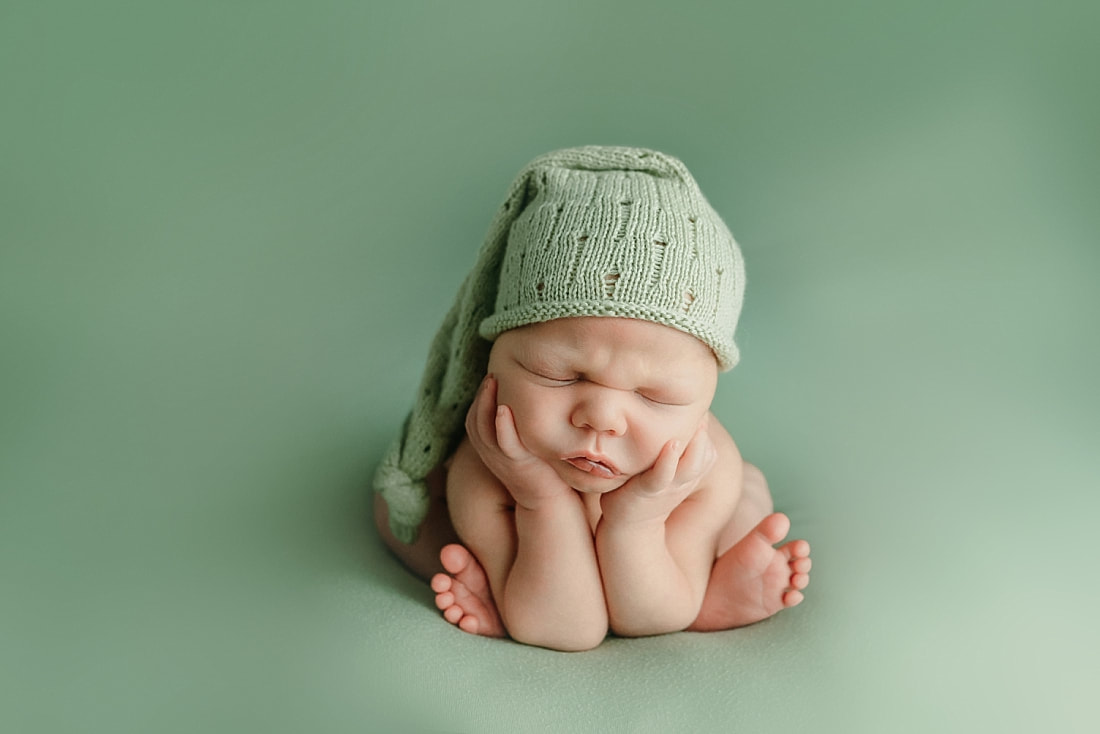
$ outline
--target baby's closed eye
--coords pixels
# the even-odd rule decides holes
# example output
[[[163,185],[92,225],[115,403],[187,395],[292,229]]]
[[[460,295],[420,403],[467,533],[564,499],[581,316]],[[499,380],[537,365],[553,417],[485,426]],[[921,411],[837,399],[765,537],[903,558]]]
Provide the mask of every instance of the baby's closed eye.
[[[556,377],[549,375],[538,374],[537,376],[548,382],[558,386],[563,386],[573,384],[578,381],[579,378],[575,377]]]
[[[581,376],[569,372],[542,367],[536,367],[524,365],[524,369],[530,374],[541,381],[556,386],[562,386],[572,384],[581,379]]]
[[[649,403],[657,405],[672,407],[685,406],[689,404],[689,401],[684,401],[674,396],[651,390],[639,390],[634,392]]]

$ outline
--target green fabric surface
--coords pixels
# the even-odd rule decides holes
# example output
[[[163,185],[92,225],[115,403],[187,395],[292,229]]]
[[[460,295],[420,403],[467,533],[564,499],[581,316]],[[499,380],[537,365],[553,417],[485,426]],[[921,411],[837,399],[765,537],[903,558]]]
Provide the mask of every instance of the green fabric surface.
[[[16,732],[371,731],[528,732],[759,732],[1096,731],[1095,529],[1100,481],[1100,337],[1098,9],[1092,2],[709,3],[705,2],[135,2],[6,2],[0,18],[0,731]],[[814,551],[814,572],[804,605],[746,630],[608,642],[593,652],[569,655],[465,636],[441,620],[428,590],[388,556],[371,528],[369,478],[409,407],[428,347],[514,171],[539,152],[589,143],[649,146],[683,158],[742,246],[748,279],[738,367],[721,379],[715,409]]]

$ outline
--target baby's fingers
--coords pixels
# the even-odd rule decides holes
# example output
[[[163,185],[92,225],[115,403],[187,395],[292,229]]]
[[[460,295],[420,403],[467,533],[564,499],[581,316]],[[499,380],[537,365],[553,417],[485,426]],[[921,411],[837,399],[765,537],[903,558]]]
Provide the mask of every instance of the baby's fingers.
[[[684,483],[691,482],[705,475],[713,466],[717,458],[717,453],[705,424],[696,432],[680,459],[675,478],[678,483]]]
[[[492,376],[487,376],[483,381],[467,414],[466,421],[466,429],[468,435],[475,445],[486,446],[496,443],[495,428],[496,398],[496,383]]]
[[[497,443],[502,452],[510,459],[517,460],[527,458],[529,454],[518,435],[513,414],[508,406],[501,405],[496,408],[495,419],[495,430]]]
[[[642,475],[637,478],[639,480],[637,490],[640,494],[653,495],[659,493],[668,488],[677,473],[677,469],[681,456],[681,445],[679,441],[673,440],[665,444],[652,467]]]
[[[656,495],[672,487],[681,487],[693,484],[713,467],[717,454],[705,426],[701,426],[684,449],[680,441],[670,441],[664,446],[655,463],[648,472],[638,478],[637,491],[644,495]]]

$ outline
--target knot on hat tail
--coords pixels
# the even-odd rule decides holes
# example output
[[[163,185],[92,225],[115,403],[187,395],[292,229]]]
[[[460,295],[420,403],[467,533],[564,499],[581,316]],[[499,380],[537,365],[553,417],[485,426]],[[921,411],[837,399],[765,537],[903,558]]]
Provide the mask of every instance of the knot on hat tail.
[[[420,526],[427,514],[430,502],[428,490],[425,481],[414,479],[399,466],[401,442],[399,439],[393,445],[379,467],[374,480],[375,490],[381,493],[387,504],[389,525],[396,538],[407,545],[416,541]]]

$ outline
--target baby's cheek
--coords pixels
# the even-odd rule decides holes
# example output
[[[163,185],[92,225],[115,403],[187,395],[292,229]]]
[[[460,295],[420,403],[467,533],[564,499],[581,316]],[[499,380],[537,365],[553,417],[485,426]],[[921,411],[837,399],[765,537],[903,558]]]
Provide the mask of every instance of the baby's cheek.
[[[511,410],[517,431],[522,440],[533,433],[538,422],[538,414],[532,407],[528,401],[511,397],[501,391],[498,395],[498,404],[506,406]]]
[[[509,407],[518,423],[527,419],[530,412],[529,401],[524,400],[522,393],[513,389],[503,383],[498,386],[497,399],[498,405]]]
[[[686,447],[695,435],[699,425],[698,419],[693,416],[679,416],[672,419],[653,432],[652,442],[656,445],[656,449],[658,453],[668,442],[674,440],[678,441],[681,447]]]
[[[523,420],[516,418],[517,432],[521,441],[530,452],[543,458],[548,451],[553,448],[551,438],[547,434],[546,428],[543,422],[538,420]]]
[[[506,405],[514,408],[514,398],[512,386],[509,381],[497,378],[497,390],[496,399],[498,405]]]

